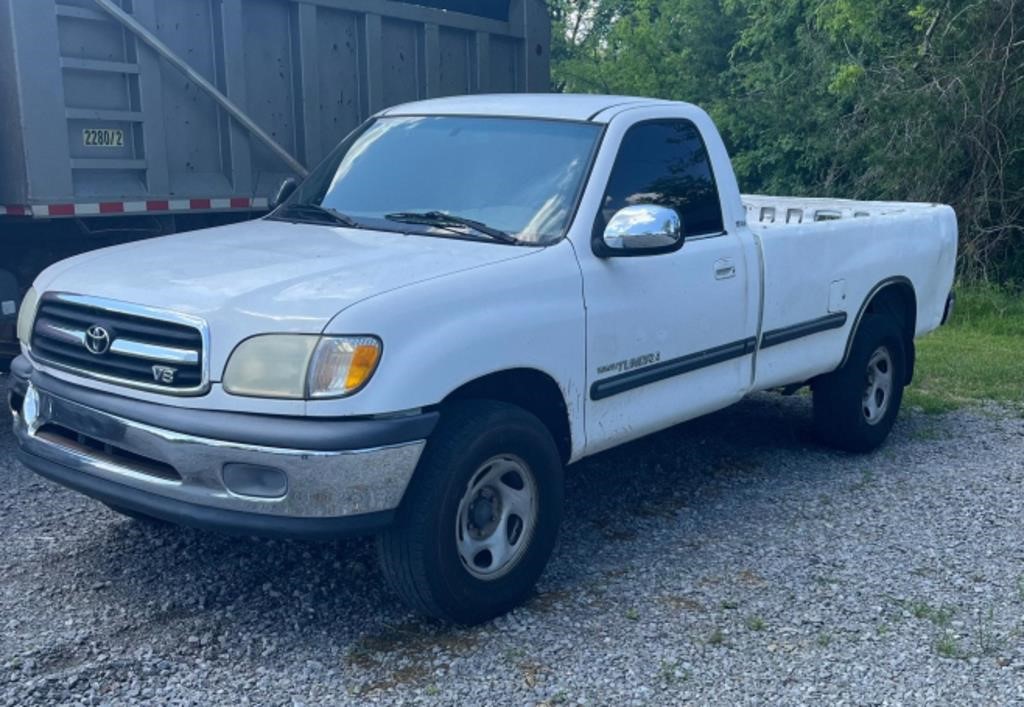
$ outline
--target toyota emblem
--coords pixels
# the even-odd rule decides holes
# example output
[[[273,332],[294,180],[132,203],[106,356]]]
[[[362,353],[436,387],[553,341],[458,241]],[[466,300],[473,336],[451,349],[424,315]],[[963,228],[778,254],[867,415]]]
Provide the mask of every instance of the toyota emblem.
[[[109,332],[103,327],[99,325],[92,325],[87,330],[85,334],[85,346],[92,354],[99,355],[105,354],[109,350],[111,343],[111,338]]]

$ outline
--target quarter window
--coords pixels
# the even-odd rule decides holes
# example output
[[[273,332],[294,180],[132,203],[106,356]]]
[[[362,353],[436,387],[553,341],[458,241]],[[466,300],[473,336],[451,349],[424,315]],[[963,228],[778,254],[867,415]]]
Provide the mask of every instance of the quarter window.
[[[724,229],[720,201],[707,150],[699,131],[691,122],[678,120],[659,120],[640,123],[630,128],[624,137],[610,177],[598,219],[598,232],[602,232],[605,226],[619,209],[638,204],[653,204],[674,208],[682,218],[686,235],[693,236],[721,233]]]

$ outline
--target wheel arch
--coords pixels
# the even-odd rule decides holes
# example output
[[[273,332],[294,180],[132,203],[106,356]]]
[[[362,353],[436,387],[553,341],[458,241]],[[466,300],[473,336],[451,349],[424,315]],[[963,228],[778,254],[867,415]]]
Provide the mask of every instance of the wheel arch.
[[[860,308],[850,332],[840,367],[845,365],[850,355],[854,340],[859,330],[862,320],[866,314],[889,314],[897,319],[904,334],[904,349],[906,357],[906,384],[910,384],[913,378],[916,357],[914,344],[918,312],[916,292],[909,278],[902,276],[897,276],[881,281],[870,291]]]
[[[568,405],[561,389],[553,377],[542,371],[532,368],[513,368],[490,373],[464,383],[447,395],[441,403],[441,408],[450,401],[480,399],[502,402],[518,406],[533,414],[549,429],[563,463],[568,463],[572,455],[572,428]]]

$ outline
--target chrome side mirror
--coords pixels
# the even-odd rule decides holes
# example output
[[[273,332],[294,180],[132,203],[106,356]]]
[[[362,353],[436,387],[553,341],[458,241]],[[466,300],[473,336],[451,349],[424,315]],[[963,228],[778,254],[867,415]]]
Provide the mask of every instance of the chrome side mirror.
[[[643,255],[674,250],[682,245],[684,238],[681,218],[674,209],[650,204],[643,204],[625,207],[616,213],[606,227],[603,236],[603,242],[607,255]]]
[[[274,210],[290,197],[298,187],[299,183],[294,177],[289,177],[283,180],[275,196],[270,200],[269,205],[270,210]]]

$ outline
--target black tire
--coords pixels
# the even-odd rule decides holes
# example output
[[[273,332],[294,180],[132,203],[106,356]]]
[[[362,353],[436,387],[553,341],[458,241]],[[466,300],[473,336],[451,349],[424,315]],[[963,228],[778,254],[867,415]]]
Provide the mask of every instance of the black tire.
[[[555,546],[561,518],[563,494],[563,471],[560,456],[549,431],[536,417],[516,406],[490,401],[455,402],[443,410],[441,421],[429,440],[399,510],[397,522],[377,539],[382,574],[397,594],[413,609],[424,616],[462,624],[476,624],[506,612],[528,599]],[[472,484],[481,482],[487,465],[498,456],[521,461],[532,476],[531,496],[535,501],[531,534],[519,534],[514,557],[503,575],[484,579],[474,576],[460,556],[457,528],[464,517],[469,519],[473,506],[463,504],[463,496],[469,497]],[[502,527],[503,532],[513,532],[511,520]],[[496,507],[489,501],[486,513],[490,514]]]
[[[856,333],[848,361],[839,369],[813,383],[813,406],[815,427],[819,436],[826,444],[846,451],[862,453],[873,451],[883,444],[890,433],[897,418],[902,401],[907,369],[904,335],[895,319],[883,315],[869,314],[864,316]],[[872,396],[867,396],[871,378],[870,367],[874,359],[878,364],[889,363],[891,382],[890,390],[882,396],[875,387]],[[889,358],[874,358],[883,351]],[[876,401],[874,407],[869,407],[871,397]],[[884,411],[880,408],[884,397]]]
[[[155,527],[166,527],[172,525],[166,521],[126,508],[108,503],[104,503],[108,508],[116,513],[129,518],[140,523]]]

